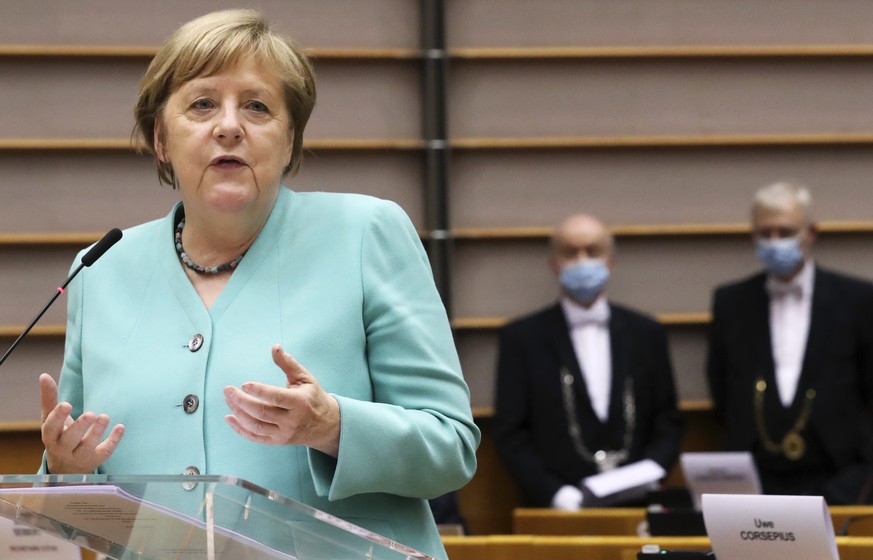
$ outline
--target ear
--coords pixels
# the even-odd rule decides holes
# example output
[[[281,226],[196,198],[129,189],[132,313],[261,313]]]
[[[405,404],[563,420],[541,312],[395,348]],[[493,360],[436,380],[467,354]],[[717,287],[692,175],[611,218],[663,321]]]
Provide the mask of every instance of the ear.
[[[165,155],[164,130],[163,124],[161,118],[157,117],[154,123],[153,130],[154,144],[153,148],[157,159],[163,163],[168,163],[168,159]]]
[[[811,222],[808,226],[807,235],[807,246],[811,246],[815,241],[817,237],[818,231],[818,226],[815,222]]]
[[[549,259],[549,267],[552,272],[556,277],[560,276],[560,271],[561,267],[559,263],[557,258],[553,255]]]
[[[295,133],[293,128],[290,128],[288,136],[288,141],[285,152],[285,158],[286,164],[282,171],[283,175],[289,173],[291,168],[291,162],[292,156],[294,152],[294,141],[295,143],[294,135]]]

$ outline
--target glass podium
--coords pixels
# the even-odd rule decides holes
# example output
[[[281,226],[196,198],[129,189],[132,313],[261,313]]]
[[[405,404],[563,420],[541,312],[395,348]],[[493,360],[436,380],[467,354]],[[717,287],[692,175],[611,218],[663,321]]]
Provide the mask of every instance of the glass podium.
[[[0,516],[70,541],[81,547],[118,560],[343,560],[347,559],[388,560],[432,559],[427,555],[334,516],[238,478],[207,475],[126,475],[1,475],[0,480]]]

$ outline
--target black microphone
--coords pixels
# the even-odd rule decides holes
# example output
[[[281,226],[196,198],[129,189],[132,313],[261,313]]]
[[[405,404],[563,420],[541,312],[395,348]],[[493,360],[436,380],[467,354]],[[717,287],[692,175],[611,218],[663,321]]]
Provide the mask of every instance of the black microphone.
[[[117,228],[113,228],[98,241],[81,259],[81,263],[67,278],[62,285],[58,287],[53,295],[43,308],[13,343],[0,360],[1,366],[19,343],[29,332],[54,302],[65,290],[67,286],[78,273],[86,266],[90,267],[99,258],[112,246],[122,238],[122,234],[121,230]]]

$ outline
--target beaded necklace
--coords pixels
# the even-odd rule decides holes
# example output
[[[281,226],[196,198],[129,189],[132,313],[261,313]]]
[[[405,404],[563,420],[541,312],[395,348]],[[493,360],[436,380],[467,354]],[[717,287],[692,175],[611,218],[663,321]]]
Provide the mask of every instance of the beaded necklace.
[[[244,252],[233,260],[214,267],[204,267],[192,261],[185,251],[182,242],[182,233],[186,222],[183,216],[176,227],[175,236],[175,245],[176,251],[182,263],[192,270],[202,274],[210,274],[214,275],[229,270],[235,269],[246,253]]]

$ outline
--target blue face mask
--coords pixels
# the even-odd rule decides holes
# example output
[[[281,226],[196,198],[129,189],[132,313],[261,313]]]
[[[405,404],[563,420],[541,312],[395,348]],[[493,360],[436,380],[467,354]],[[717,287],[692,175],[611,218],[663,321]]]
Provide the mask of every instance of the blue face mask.
[[[756,244],[756,256],[769,273],[781,278],[786,277],[796,270],[801,264],[804,258],[801,250],[799,237],[769,240],[758,240]]]
[[[564,266],[560,272],[559,280],[562,287],[571,297],[584,304],[592,302],[603,290],[609,278],[609,270],[603,259],[586,260]]]

